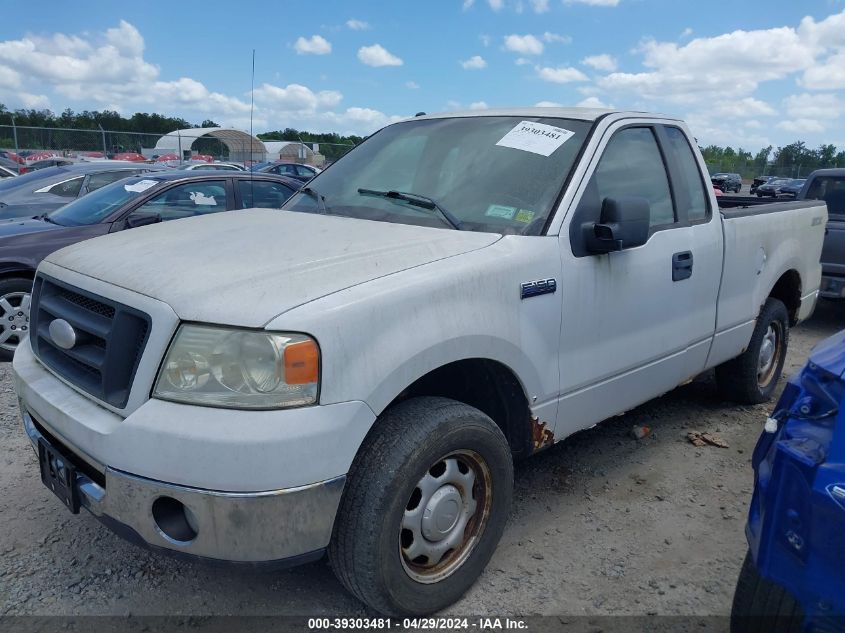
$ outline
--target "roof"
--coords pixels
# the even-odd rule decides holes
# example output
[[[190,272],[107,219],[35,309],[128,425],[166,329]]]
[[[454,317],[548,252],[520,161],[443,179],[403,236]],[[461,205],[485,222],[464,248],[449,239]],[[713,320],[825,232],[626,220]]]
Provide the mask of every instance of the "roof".
[[[601,117],[609,114],[620,115],[626,118],[653,118],[674,119],[678,118],[652,113],[614,110],[610,109],[565,107],[520,107],[518,108],[493,108],[487,109],[437,113],[418,117],[420,119],[429,119],[465,117],[509,116],[518,117],[536,117],[563,118],[587,121],[594,121]]]
[[[228,147],[242,151],[265,152],[264,142],[246,132],[232,128],[214,127],[212,128],[191,128],[173,131],[160,137],[154,149],[160,151],[178,149],[181,143],[182,150],[189,149],[198,138],[205,136],[212,136],[225,143]]]
[[[807,178],[811,176],[845,176],[845,168],[825,168],[813,171]]]
[[[153,173],[141,174],[133,178],[140,180],[156,180],[164,182],[183,180],[187,181],[218,180],[222,178],[233,178],[241,180],[269,180],[281,182],[298,190],[303,184],[301,181],[286,176],[271,174],[242,171],[183,170],[164,170]]]

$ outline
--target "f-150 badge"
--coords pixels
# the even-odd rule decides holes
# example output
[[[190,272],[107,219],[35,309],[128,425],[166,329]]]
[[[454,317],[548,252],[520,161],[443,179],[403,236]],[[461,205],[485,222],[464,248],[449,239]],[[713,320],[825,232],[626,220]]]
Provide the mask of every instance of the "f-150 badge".
[[[521,285],[521,299],[524,299],[544,294],[556,293],[557,284],[554,278],[524,282]]]

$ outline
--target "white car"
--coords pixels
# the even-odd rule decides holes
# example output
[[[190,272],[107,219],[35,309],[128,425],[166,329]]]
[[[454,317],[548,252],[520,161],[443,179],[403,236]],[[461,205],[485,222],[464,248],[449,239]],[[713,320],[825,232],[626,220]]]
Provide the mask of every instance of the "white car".
[[[154,549],[220,561],[298,563],[328,555],[342,584],[374,610],[390,615],[429,614],[454,602],[474,583],[494,552],[510,512],[514,458],[529,456],[578,431],[646,402],[714,367],[722,394],[740,402],[762,402],[772,395],[784,364],[789,328],[812,314],[818,293],[826,208],[819,200],[719,210],[695,139],[681,120],[644,114],[584,109],[532,108],[424,116],[393,124],[374,134],[288,201],[284,210],[247,210],[136,228],[83,242],[52,254],[38,267],[31,302],[31,344],[18,345],[13,365],[25,428],[38,452],[42,479],[72,512],[84,507],[120,533]]]
[[[240,165],[232,163],[191,163],[186,165],[177,167],[178,169],[185,170],[198,170],[221,171],[245,171],[244,167]]]

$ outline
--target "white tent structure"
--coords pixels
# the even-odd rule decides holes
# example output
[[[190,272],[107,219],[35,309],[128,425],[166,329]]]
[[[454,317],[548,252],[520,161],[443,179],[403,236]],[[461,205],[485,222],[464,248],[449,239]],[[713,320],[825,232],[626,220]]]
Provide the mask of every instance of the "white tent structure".
[[[267,152],[264,142],[246,132],[232,128],[217,127],[213,128],[192,128],[174,131],[159,138],[152,152],[157,155],[172,153],[184,158],[184,152],[191,150],[194,144],[199,138],[210,137],[217,139],[228,148],[228,160],[238,162],[256,161],[257,162],[266,160]]]

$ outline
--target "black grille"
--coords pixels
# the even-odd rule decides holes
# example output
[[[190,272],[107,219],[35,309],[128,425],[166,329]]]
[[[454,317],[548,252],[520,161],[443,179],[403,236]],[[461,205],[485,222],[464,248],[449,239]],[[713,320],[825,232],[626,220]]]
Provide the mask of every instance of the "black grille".
[[[147,314],[111,300],[94,295],[40,274],[34,282],[31,306],[31,338],[33,351],[40,360],[65,379],[97,398],[113,406],[124,407],[128,399],[135,373],[148,338],[150,319]],[[55,344],[49,332],[50,323],[56,319],[63,319],[71,325],[76,333],[76,343],[71,349],[64,349]]]

